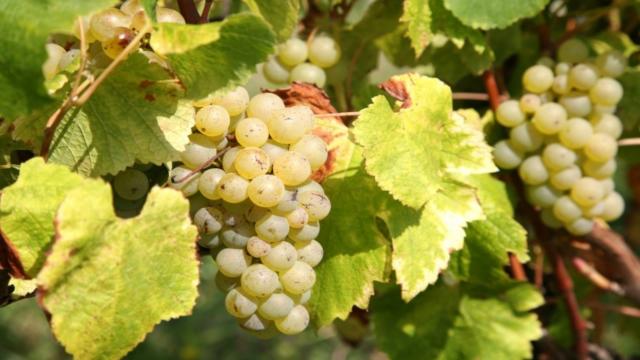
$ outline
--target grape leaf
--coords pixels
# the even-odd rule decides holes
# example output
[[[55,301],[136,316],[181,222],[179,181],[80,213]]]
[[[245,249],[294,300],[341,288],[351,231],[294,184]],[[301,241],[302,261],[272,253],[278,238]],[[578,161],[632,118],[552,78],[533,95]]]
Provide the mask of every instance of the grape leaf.
[[[81,109],[69,112],[58,127],[51,146],[50,161],[66,165],[83,174],[92,175],[114,174],[137,161],[158,164],[171,160],[175,160],[188,142],[188,136],[194,123],[194,108],[186,101],[178,100],[180,89],[176,84],[162,81],[170,79],[165,70],[156,64],[149,64],[147,59],[141,54],[135,54],[122,64],[107,78],[90,99]]]
[[[243,1],[253,13],[259,16],[271,25],[272,30],[277,34],[278,41],[283,41],[289,38],[295,29],[298,19],[300,8],[300,0],[288,0],[284,1],[280,0],[243,0]]]
[[[543,10],[550,0],[520,0],[516,1],[508,0],[494,0],[490,1],[480,0],[444,0],[444,6],[449,10],[464,24],[475,29],[480,29],[487,30],[497,28],[504,28],[512,24],[521,19],[534,16]]]
[[[18,116],[25,115],[43,106],[52,101],[45,90],[42,66],[47,57],[45,49],[45,44],[51,33],[71,33],[73,29],[73,24],[77,17],[91,13],[116,4],[116,0],[97,0],[93,1],[79,0],[52,1],[32,0],[15,1],[11,0],[0,0],[0,9],[0,71],[0,115],[7,120],[12,120]]]
[[[22,277],[35,277],[44,263],[46,252],[50,245],[54,234],[53,219],[56,210],[66,195],[74,188],[80,185],[83,180],[80,175],[73,173],[63,166],[44,163],[43,159],[38,157],[21,164],[19,179],[14,184],[4,189],[0,203],[0,220],[3,236],[19,261],[23,272],[11,275]]]
[[[113,210],[110,186],[100,180],[86,180],[83,185],[70,192],[60,206],[56,215],[56,239],[46,263],[38,277],[39,295],[42,306],[50,313],[53,332],[68,352],[78,359],[112,359],[121,358],[134,347],[161,321],[189,314],[195,304],[199,274],[195,240],[198,233],[188,217],[188,202],[179,192],[169,189],[153,188],[139,217],[126,220],[118,219]]]
[[[273,52],[276,39],[275,35],[264,20],[252,14],[245,13],[231,16],[220,22],[195,26],[179,24],[159,24],[157,30],[152,33],[150,43],[153,49],[159,54],[167,57],[173,69],[182,82],[186,89],[186,96],[192,99],[202,98],[218,89],[244,83],[255,70],[256,65],[265,61],[268,55]]]
[[[12,294],[13,297],[22,297],[32,293],[36,290],[37,286],[36,279],[32,279],[28,280],[23,279],[11,278],[9,284],[14,287]]]
[[[630,130],[635,130],[640,122],[640,101],[640,70],[634,69],[628,69],[623,75],[618,78],[624,90],[624,94],[618,106],[618,110],[617,114],[620,118],[624,125],[625,129]]]
[[[490,147],[485,143],[481,132],[465,125],[462,116],[452,116],[451,92],[448,86],[436,79],[410,74],[393,77],[389,82],[390,86],[394,86],[406,95],[405,103],[401,109],[396,112],[384,96],[376,96],[369,107],[363,110],[354,124],[354,132],[357,142],[363,146],[367,172],[374,176],[379,186],[404,204],[417,209],[421,207],[448,183],[461,175],[485,173],[497,170],[493,164]]]
[[[389,250],[388,243],[376,226],[376,215],[385,200],[388,196],[377,187],[374,180],[364,171],[361,149],[351,142],[348,137],[348,130],[345,126],[334,121],[330,124],[326,121],[326,128],[334,134],[334,139],[329,147],[337,150],[332,173],[323,183],[327,196],[332,200],[332,210],[328,217],[322,221],[320,234],[318,240],[324,247],[324,260],[316,267],[317,279],[310,302],[311,312],[318,325],[328,324],[336,318],[345,319],[354,305],[366,309],[373,292],[373,282],[386,280],[387,254]]]
[[[379,346],[393,359],[486,359],[505,360],[529,358],[533,355],[531,342],[542,335],[541,326],[535,315],[525,312],[541,304],[542,299],[533,286],[523,283],[516,283],[509,288],[487,289],[480,291],[463,285],[450,287],[441,284],[431,287],[407,304],[400,299],[399,291],[393,289],[374,299],[372,303],[372,319]]]

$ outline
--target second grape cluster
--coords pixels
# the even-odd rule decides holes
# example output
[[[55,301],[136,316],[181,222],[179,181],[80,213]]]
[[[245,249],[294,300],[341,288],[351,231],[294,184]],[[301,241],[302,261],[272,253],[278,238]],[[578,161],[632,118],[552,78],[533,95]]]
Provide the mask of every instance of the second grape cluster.
[[[494,144],[494,156],[496,164],[503,169],[518,169],[518,173],[526,187],[527,200],[541,210],[541,220],[551,228],[563,228],[575,235],[583,235],[592,231],[594,218],[611,221],[620,217],[624,209],[624,201],[621,195],[614,191],[614,183],[611,178],[616,170],[617,139],[621,136],[623,130],[621,122],[614,112],[623,95],[623,88],[616,78],[625,71],[626,59],[619,53],[613,51],[601,54],[595,59],[589,59],[589,49],[580,40],[574,39],[566,42],[559,48],[557,64],[547,57],[525,71],[522,84],[527,92],[518,100],[509,100],[502,103],[496,111],[497,122],[509,129],[509,138]]]

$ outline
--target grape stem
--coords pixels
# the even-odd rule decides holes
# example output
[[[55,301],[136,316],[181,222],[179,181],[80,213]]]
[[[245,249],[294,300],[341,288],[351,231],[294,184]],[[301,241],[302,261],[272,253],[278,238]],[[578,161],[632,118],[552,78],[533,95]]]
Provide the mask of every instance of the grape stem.
[[[198,12],[194,0],[177,0],[179,9],[186,22],[190,24],[196,24],[201,23],[201,18]]]
[[[612,292],[618,295],[624,296],[625,292],[619,284],[607,278],[599,272],[592,266],[588,264],[585,260],[579,257],[574,257],[571,261],[574,268],[582,275],[590,281],[596,286],[601,289]]]
[[[618,141],[618,145],[621,146],[635,146],[640,145],[640,138],[629,138],[625,139],[622,139]]]
[[[206,0],[204,6],[202,13],[200,16],[199,23],[204,24],[209,22],[209,16],[214,0]]]
[[[360,112],[356,111],[352,112],[344,112],[328,113],[320,114],[316,114],[313,116],[319,118],[334,117],[347,117],[354,116],[356,117],[360,115]]]
[[[182,178],[178,181],[175,183],[182,183],[186,181],[201,171],[209,166],[227,152],[230,148],[231,147],[227,147],[217,153],[202,164],[196,168],[192,170],[189,174]]]

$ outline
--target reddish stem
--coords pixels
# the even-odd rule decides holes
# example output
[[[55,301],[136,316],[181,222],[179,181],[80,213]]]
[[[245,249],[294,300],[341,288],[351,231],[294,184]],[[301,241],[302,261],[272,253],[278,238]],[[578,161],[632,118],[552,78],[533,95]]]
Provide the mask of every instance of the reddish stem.
[[[489,98],[490,105],[493,111],[496,111],[501,101],[500,91],[498,87],[493,69],[489,69],[484,72],[483,75],[484,84]]]
[[[518,260],[516,255],[512,253],[509,253],[509,258],[511,269],[512,276],[515,280],[522,281],[528,281],[524,268],[521,262]]]
[[[200,17],[199,23],[203,24],[208,23],[209,19],[209,16],[213,3],[214,0],[206,0],[204,6],[203,11]]]
[[[193,0],[177,0],[180,11],[186,22],[190,24],[196,24],[200,23],[200,17],[197,10],[196,6]]]

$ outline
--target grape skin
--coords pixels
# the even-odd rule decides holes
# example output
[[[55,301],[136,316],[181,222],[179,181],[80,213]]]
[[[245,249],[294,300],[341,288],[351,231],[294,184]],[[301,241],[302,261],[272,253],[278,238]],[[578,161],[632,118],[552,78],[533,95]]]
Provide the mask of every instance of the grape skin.
[[[561,44],[558,49],[558,59],[563,62],[570,63],[577,63],[583,61],[587,59],[589,55],[589,51],[584,42],[578,39],[573,38],[569,39]]]
[[[308,55],[310,62],[322,68],[328,68],[334,66],[339,61],[341,53],[337,43],[330,37],[321,35],[314,37],[309,46]]]
[[[511,128],[509,142],[513,149],[523,152],[532,152],[537,150],[543,143],[544,137],[536,128],[532,123],[527,122],[512,129]]]
[[[547,135],[553,135],[560,131],[564,126],[567,120],[567,112],[562,106],[556,103],[545,103],[536,112],[532,120],[532,122],[540,133]]]
[[[548,180],[549,174],[540,156],[535,155],[528,158],[523,161],[518,170],[520,176],[525,183],[531,185],[538,185],[543,183]]]
[[[592,136],[584,147],[584,151],[588,158],[594,161],[599,162],[603,162],[613,158],[617,153],[618,148],[617,143],[614,139],[609,136],[601,133],[597,133]]]
[[[149,189],[149,181],[146,175],[137,169],[129,168],[117,174],[114,179],[113,184],[114,190],[118,196],[124,199],[134,201],[143,198],[147,193]]]
[[[292,38],[283,43],[278,46],[278,60],[284,65],[292,67],[302,63],[307,59],[308,54],[308,50],[307,46],[305,42],[299,39]]]
[[[514,100],[507,100],[499,105],[496,111],[496,118],[499,123],[504,126],[509,128],[514,127],[524,122],[526,118],[525,114],[522,110],[518,101]]]
[[[543,65],[534,65],[525,71],[522,82],[526,90],[533,93],[542,93],[550,89],[552,85],[554,79],[553,72],[547,67]]]
[[[301,82],[313,84],[321,88],[325,86],[326,80],[326,75],[323,69],[315,65],[307,63],[301,63],[293,68],[290,74],[290,82]]]

